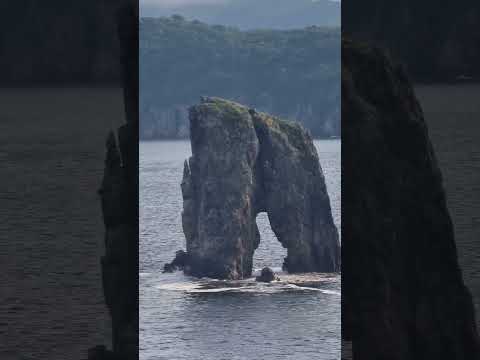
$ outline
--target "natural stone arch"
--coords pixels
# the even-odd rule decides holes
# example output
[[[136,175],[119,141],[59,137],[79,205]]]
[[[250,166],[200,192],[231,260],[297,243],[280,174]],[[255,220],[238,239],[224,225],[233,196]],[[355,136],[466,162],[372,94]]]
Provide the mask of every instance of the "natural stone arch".
[[[190,109],[192,156],[185,164],[182,185],[184,208],[182,215],[183,227],[187,242],[188,260],[184,270],[188,273],[197,276],[238,279],[251,276],[253,254],[259,243],[260,237],[256,221],[257,214],[264,211],[268,213],[271,226],[278,239],[287,250],[286,269],[290,272],[334,272],[340,270],[340,249],[337,230],[333,222],[329,200],[317,153],[310,136],[299,124],[283,121],[222,99],[208,98]]]
[[[259,212],[255,219],[260,235],[260,242],[253,255],[253,259],[254,269],[259,269],[265,267],[270,267],[272,270],[282,268],[282,265],[287,254],[287,250],[278,239],[271,226],[267,212]],[[265,256],[269,258],[269,262],[267,262]]]

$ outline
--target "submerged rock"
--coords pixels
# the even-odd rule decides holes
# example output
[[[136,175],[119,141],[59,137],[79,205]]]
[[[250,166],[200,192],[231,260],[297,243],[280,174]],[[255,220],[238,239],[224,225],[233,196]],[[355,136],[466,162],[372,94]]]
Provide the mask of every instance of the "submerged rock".
[[[342,211],[345,215],[342,220],[342,340],[351,346],[354,359],[425,359],[480,359],[479,341],[471,295],[464,284],[457,259],[453,227],[447,208],[440,170],[435,157],[421,109],[410,83],[402,68],[394,65],[380,50],[344,41],[342,48],[342,147],[348,151],[342,158]]]
[[[258,213],[267,211],[271,226],[278,239],[288,251],[284,267],[290,272],[335,272],[340,270],[340,249],[338,233],[333,221],[329,198],[316,149],[308,132],[299,124],[285,121],[226,100],[215,98],[202,98],[201,103],[190,109],[192,156],[184,165],[183,179],[181,184],[184,204],[182,223],[187,242],[188,264],[185,268],[185,272],[192,275],[228,279],[239,279],[251,276],[253,254],[261,238],[255,221]]]
[[[271,282],[275,280],[275,273],[268,267],[264,267],[261,271],[261,272],[260,276],[257,276],[256,279],[257,282]]]

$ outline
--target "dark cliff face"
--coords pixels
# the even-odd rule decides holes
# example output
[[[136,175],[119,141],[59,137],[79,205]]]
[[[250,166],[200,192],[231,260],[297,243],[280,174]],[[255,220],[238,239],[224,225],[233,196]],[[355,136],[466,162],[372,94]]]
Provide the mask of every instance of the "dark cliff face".
[[[118,36],[120,40],[120,60],[122,71],[126,124],[119,128],[117,136],[112,132],[108,136],[106,144],[107,148],[103,181],[100,190],[102,209],[105,227],[105,255],[101,258],[104,295],[112,319],[113,351],[108,353],[103,347],[94,348],[90,351],[89,360],[125,360],[138,359],[138,310],[138,273],[139,259],[138,226],[139,222],[138,201],[138,51],[138,39],[137,35],[138,21],[138,9],[132,2],[119,9],[116,15]]]
[[[342,160],[342,209],[343,213],[342,244],[342,340],[352,342],[354,359],[475,359],[480,357],[479,342],[471,296],[464,285],[458,264],[452,223],[447,209],[440,171],[431,145],[421,109],[404,71],[395,65],[379,50],[343,41],[342,49],[342,146],[350,152]]]
[[[119,53],[119,43],[116,31],[116,12],[131,0],[89,0],[77,1],[51,0],[47,4],[30,0],[20,0],[18,1],[3,1],[0,5],[0,16],[2,27],[0,35],[0,75],[3,85],[16,85],[41,83],[54,84],[95,82],[108,82],[121,84]]]
[[[119,131],[119,143],[112,132],[109,136],[107,142],[107,153],[104,177],[100,191],[102,199],[102,208],[106,230],[105,237],[105,254],[102,258],[102,272],[105,300],[112,319],[113,349],[114,359],[136,359],[138,348],[138,276],[135,272],[138,267],[138,231],[137,222],[133,216],[132,209],[137,206],[131,190],[132,185],[128,175],[129,168],[128,149],[133,143],[130,135],[129,126],[125,125]]]
[[[251,276],[253,254],[259,243],[260,237],[255,218],[259,212],[267,212],[274,233],[288,252],[284,265],[289,272],[335,272],[340,270],[340,250],[338,234],[332,217],[329,199],[317,153],[310,136],[299,124],[283,121],[226,100],[215,98],[205,98],[200,105],[192,107],[190,113],[191,129],[192,157],[186,161],[182,186],[184,209],[182,215],[183,227],[187,242],[187,264],[184,270],[191,275],[219,278],[239,279]]]
[[[462,75],[472,77],[478,81],[480,77],[480,34],[477,27],[480,22],[480,2],[472,0],[451,1],[447,0],[429,0],[421,1],[409,0],[392,2],[392,1],[369,0],[363,1],[347,0],[342,3],[342,31],[350,36],[360,40],[366,40],[384,47],[390,50],[394,56],[406,64],[409,72],[415,81],[438,81],[453,80]]]

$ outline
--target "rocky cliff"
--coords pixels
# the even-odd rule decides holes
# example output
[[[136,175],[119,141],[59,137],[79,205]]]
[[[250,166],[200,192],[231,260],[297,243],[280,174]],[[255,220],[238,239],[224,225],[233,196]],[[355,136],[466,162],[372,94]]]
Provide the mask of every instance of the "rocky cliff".
[[[267,212],[272,229],[281,243],[289,251],[283,266],[290,272],[335,272],[340,270],[340,248],[337,230],[333,222],[329,200],[318,156],[309,133],[297,123],[284,121],[229,101],[217,98],[203,98],[202,102],[190,109],[192,156],[185,164],[182,188],[184,207],[182,215],[183,227],[187,242],[187,256],[185,272],[197,276],[207,276],[215,278],[240,279],[251,276],[253,253],[261,241],[255,218],[259,212]]]
[[[342,45],[342,146],[348,155],[342,158],[342,324],[342,337],[344,344],[353,346],[353,359],[436,359],[478,359],[480,355],[479,340],[475,324],[475,315],[470,293],[464,284],[457,259],[453,227],[447,208],[440,171],[430,142],[422,111],[403,69],[394,64],[379,50],[345,41]]]
[[[119,9],[117,16],[117,30],[121,45],[120,52],[121,73],[123,81],[126,124],[119,128],[117,134],[111,132],[107,138],[104,176],[100,190],[102,210],[105,227],[105,255],[101,258],[104,295],[112,320],[112,351],[107,351],[104,345],[89,350],[89,360],[131,360],[138,359],[138,327],[139,313],[138,298],[139,240],[138,227],[139,222],[138,201],[138,59],[137,53],[138,45],[137,31],[138,21],[138,9],[133,1]]]
[[[131,210],[135,205],[130,189],[132,185],[128,179],[128,153],[131,142],[129,126],[125,125],[118,131],[119,143],[111,132],[107,141],[107,152],[104,176],[100,192],[102,199],[102,208],[106,230],[105,237],[105,254],[102,258],[102,271],[105,300],[112,319],[112,340],[114,359],[136,359],[138,348],[138,280],[135,271],[138,267],[136,254],[138,253],[138,230]]]

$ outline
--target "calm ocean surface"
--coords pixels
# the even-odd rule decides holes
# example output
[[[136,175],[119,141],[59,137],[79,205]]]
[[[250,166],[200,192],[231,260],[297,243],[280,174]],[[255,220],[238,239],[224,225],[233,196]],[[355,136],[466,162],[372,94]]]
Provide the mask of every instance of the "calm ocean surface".
[[[179,272],[172,274],[162,274],[163,265],[172,260],[176,250],[186,247],[181,222],[182,200],[180,186],[183,170],[183,162],[191,153],[189,141],[140,142],[140,360],[183,360],[211,360],[256,359],[269,360],[290,359],[301,360],[306,359],[335,360],[340,358],[340,276],[336,277],[319,290],[300,288],[295,289],[274,285],[260,285],[240,291],[197,290],[198,281]],[[340,174],[341,144],[340,140],[321,140],[315,142],[326,179],[336,226],[340,227],[341,196],[340,192],[341,178]],[[261,244],[255,253],[254,268],[258,269],[268,265],[279,270],[286,252],[275,238],[265,214],[259,214],[257,221],[261,235]]]
[[[448,205],[454,226],[459,262],[462,269],[465,283],[471,291],[476,309],[477,328],[480,327],[480,144],[478,140],[480,133],[480,84],[466,84],[464,85],[448,85],[420,86],[416,88],[416,92],[422,105],[431,138],[443,176]]]
[[[42,359],[57,360],[86,358],[88,348],[101,344],[111,346],[110,318],[103,294],[100,259],[104,252],[104,228],[99,197],[97,191],[102,181],[105,155],[105,141],[108,131],[124,123],[122,89],[62,88],[39,89],[0,89],[0,175],[2,182],[0,193],[0,321],[0,359]]]

